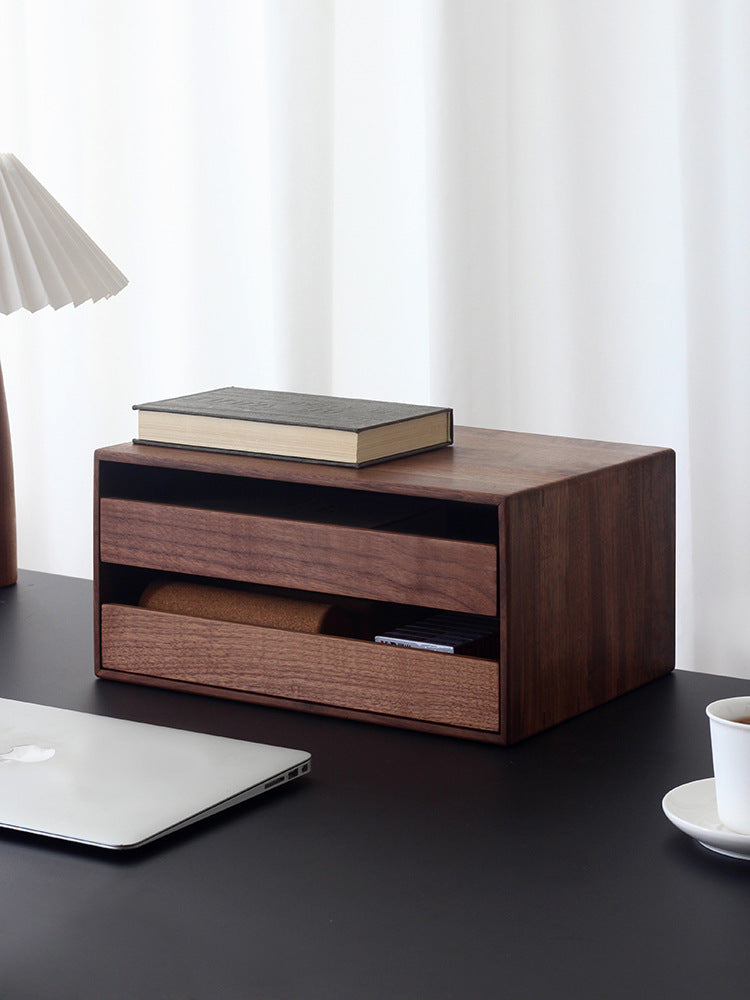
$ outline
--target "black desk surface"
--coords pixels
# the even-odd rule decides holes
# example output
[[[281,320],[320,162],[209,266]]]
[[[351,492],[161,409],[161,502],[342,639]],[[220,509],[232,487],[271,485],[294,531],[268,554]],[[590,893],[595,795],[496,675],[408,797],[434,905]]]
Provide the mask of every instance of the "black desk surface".
[[[660,800],[669,787],[712,774],[705,704],[716,698],[750,691],[750,681],[679,672],[517,746],[507,749],[93,679],[91,583],[25,571],[17,587],[0,590],[0,696],[309,749],[313,756],[313,775],[135,853],[115,854],[0,830],[0,879],[3,913],[0,935],[0,996],[5,1000],[127,1000],[350,998],[639,998],[741,996],[747,992],[750,918],[750,864],[713,855],[673,828],[661,813]]]

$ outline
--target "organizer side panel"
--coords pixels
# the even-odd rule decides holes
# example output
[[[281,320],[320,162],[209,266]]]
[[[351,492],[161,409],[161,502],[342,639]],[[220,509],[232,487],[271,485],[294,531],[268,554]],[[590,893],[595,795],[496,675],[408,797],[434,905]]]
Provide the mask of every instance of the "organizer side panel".
[[[675,498],[674,453],[666,450],[650,457],[509,498],[506,502],[507,642],[507,701],[503,707],[507,742],[515,741],[597,705],[670,671],[674,667],[675,543]]]
[[[99,554],[100,520],[99,498],[100,494],[100,461],[98,452],[95,452],[94,461],[93,484],[94,488],[93,523],[93,627],[94,659],[95,673],[101,669],[101,624],[100,619],[101,597],[101,589],[100,580],[101,566]]]
[[[501,744],[507,744],[509,740],[508,726],[509,682],[508,659],[508,575],[506,513],[506,500],[498,504],[498,551],[497,574],[498,611],[499,694],[499,735]]]

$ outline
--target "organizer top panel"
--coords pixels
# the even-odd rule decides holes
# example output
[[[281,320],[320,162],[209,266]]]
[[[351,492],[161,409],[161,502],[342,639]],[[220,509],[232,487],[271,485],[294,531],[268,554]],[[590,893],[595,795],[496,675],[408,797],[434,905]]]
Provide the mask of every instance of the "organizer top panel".
[[[233,475],[391,493],[398,493],[480,503],[500,503],[509,496],[593,473],[609,467],[671,454],[670,449],[503,431],[457,427],[453,446],[361,469],[151,446],[126,444],[98,450],[96,459]]]

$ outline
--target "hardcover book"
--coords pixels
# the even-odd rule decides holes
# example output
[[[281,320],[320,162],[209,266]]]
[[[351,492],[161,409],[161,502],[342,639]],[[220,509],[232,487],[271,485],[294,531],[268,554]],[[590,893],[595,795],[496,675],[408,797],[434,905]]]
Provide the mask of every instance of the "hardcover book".
[[[162,445],[360,467],[449,445],[453,442],[453,413],[450,408],[233,387],[225,388],[135,405],[138,415],[138,444]]]

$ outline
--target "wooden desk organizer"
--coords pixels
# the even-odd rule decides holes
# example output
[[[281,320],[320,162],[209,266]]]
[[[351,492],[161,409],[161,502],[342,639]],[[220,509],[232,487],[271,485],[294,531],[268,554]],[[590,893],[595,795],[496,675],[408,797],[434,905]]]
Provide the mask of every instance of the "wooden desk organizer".
[[[97,676],[198,692],[507,744],[515,742],[668,672],[674,665],[675,456],[671,450],[457,427],[454,447],[357,470],[340,467],[129,444],[100,449],[95,454],[95,661]],[[496,616],[500,655],[495,659],[437,653],[330,635],[308,634],[153,611],[137,606],[141,593],[152,579],[163,576],[237,585],[258,585],[360,599],[375,612],[421,617],[428,608]]]

